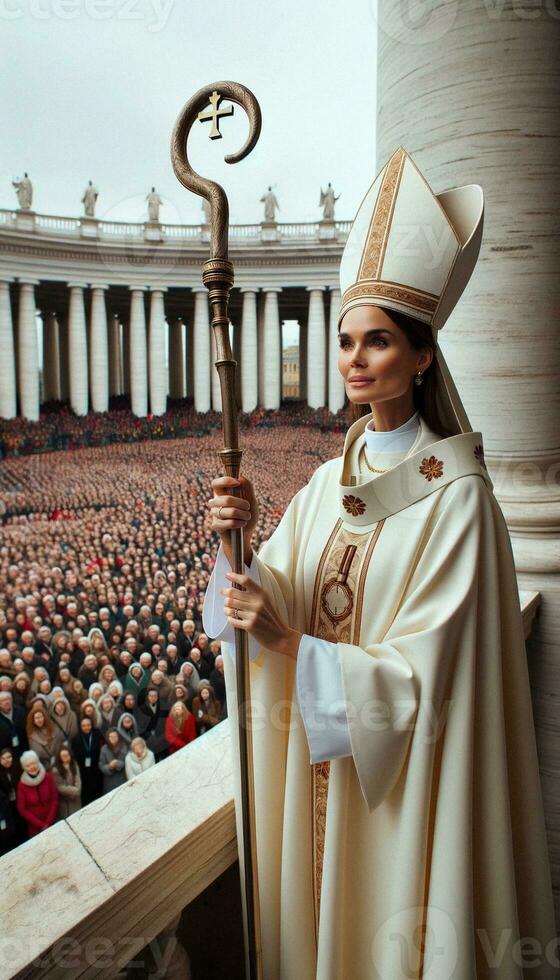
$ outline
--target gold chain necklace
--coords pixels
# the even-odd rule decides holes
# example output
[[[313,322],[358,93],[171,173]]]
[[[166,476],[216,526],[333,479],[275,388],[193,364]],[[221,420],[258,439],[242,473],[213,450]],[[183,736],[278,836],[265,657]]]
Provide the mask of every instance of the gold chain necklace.
[[[365,443],[361,449],[361,453],[363,453],[363,457],[366,464],[370,471],[377,473],[383,473],[388,471],[388,469],[379,469],[374,467],[370,465],[366,454],[365,447]]]

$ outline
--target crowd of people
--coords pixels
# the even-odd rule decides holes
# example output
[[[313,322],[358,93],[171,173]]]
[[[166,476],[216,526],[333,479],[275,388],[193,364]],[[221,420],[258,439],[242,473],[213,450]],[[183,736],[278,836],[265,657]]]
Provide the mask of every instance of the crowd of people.
[[[191,399],[168,402],[168,409],[164,415],[139,418],[132,414],[128,397],[111,398],[110,411],[79,416],[75,415],[66,401],[43,404],[39,421],[35,422],[22,418],[3,420],[0,430],[0,459],[15,455],[125,443],[135,443],[148,440],[180,438],[188,434],[201,436],[221,429],[222,417],[221,412],[196,413]],[[277,426],[308,427],[337,432],[345,431],[347,424],[343,410],[335,414],[329,412],[327,408],[311,409],[302,402],[285,403],[279,410],[266,410],[260,407],[249,413],[239,413],[239,428],[243,431],[257,427],[269,428]]]
[[[218,455],[224,443],[219,430],[164,442],[144,441],[11,457],[0,465],[0,852],[4,852],[155,764],[204,734],[228,715],[220,643],[204,634],[201,617],[204,596],[219,546],[219,536],[212,530],[208,501],[213,495],[211,480],[223,472]],[[272,533],[291,498],[321,462],[342,453],[343,435],[315,426],[283,426],[273,423],[245,429],[241,438],[242,472],[253,482],[259,499],[259,519],[253,542],[255,548]]]

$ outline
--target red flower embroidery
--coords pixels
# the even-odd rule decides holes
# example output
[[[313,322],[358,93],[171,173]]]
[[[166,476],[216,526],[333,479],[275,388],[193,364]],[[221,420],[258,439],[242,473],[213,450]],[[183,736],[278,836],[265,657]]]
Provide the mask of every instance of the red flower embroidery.
[[[433,479],[441,478],[443,475],[443,461],[438,459],[433,455],[428,458],[426,456],[422,461],[418,471],[429,481]]]
[[[487,469],[484,457],[484,451],[482,445],[478,444],[474,449],[474,456],[480,465]]]
[[[342,501],[344,508],[353,516],[357,516],[365,512],[366,508],[364,501],[359,498],[352,495],[345,495]]]

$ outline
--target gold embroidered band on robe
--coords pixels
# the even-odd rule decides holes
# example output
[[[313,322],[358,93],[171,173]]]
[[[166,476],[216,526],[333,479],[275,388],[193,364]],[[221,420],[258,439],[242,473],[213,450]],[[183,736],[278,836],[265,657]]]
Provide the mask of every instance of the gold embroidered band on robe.
[[[359,644],[361,627],[364,588],[371,557],[383,525],[382,520],[371,533],[355,532],[342,526],[342,520],[337,520],[321,555],[316,574],[310,621],[310,634],[329,641]],[[326,760],[312,765],[311,784],[311,795],[314,917],[316,943],[319,931],[320,902],[330,767],[330,762]],[[341,595],[333,602],[332,594],[334,589],[338,589]]]

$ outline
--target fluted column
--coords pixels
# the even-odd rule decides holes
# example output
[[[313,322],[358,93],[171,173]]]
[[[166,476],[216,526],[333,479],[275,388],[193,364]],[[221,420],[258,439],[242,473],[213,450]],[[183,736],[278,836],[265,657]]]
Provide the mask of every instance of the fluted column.
[[[339,288],[331,288],[330,293],[329,324],[328,349],[328,407],[330,412],[335,413],[344,407],[345,393],[344,381],[338,367],[339,348],[338,337],[338,319],[341,303],[341,294]]]
[[[37,280],[20,281],[19,292],[18,342],[18,378],[20,409],[20,414],[27,419],[37,421],[39,417],[39,372],[36,309],[34,287],[39,284]]]
[[[122,363],[123,367],[122,386],[123,394],[130,395],[131,388],[130,385],[130,316],[122,325],[122,338],[123,354]]]
[[[149,368],[150,390],[150,409],[152,414],[157,416],[165,413],[167,406],[167,375],[165,357],[165,332],[166,326],[164,300],[165,288],[159,287],[151,290],[149,334]]]
[[[184,325],[181,317],[173,320],[169,326],[169,362],[170,396],[173,399],[180,399],[185,397],[185,365],[184,342]]]
[[[90,385],[92,408],[94,412],[107,412],[109,405],[109,365],[108,332],[105,296],[105,291],[108,285],[92,285],[90,331]]]
[[[406,136],[406,147],[436,192],[476,182],[484,188],[486,217],[480,258],[464,294],[438,339],[474,430],[483,432],[486,463],[509,528],[520,587],[541,592],[542,601],[527,648],[558,922],[560,918],[560,716],[557,693],[560,670],[560,498],[557,486],[560,469],[560,425],[558,315],[560,307],[560,237],[558,233],[558,189],[560,185],[558,86],[560,27],[557,4],[522,5],[506,0],[497,12],[479,3],[441,5],[431,16],[420,0],[411,0],[404,17],[400,0],[383,0],[379,3],[377,161],[372,177]]]
[[[194,407],[197,412],[206,412],[210,410],[211,404],[211,376],[210,353],[210,336],[208,294],[205,287],[194,289],[194,321],[193,336],[194,358]]]
[[[264,327],[263,331],[264,337],[264,409],[279,409],[281,402],[281,336],[278,295],[282,290],[279,288],[266,289],[264,311]]]
[[[52,312],[41,313],[43,324],[43,401],[60,400],[61,395],[60,388],[60,360],[59,327],[56,313]]]
[[[241,335],[241,405],[243,413],[252,411],[257,407],[258,391],[258,357],[257,334],[257,294],[255,290],[247,289],[242,289],[243,303]]]
[[[118,314],[115,313],[110,319],[108,327],[109,363],[109,392],[110,396],[117,396],[123,394],[122,375],[121,331],[121,326]]]
[[[257,344],[258,350],[257,354],[258,372],[257,397],[259,406],[264,406],[264,372],[265,352],[264,327],[265,293],[259,293],[257,297]]]
[[[326,332],[325,315],[322,288],[308,287],[309,295],[309,306],[307,348],[307,355],[312,357],[312,370],[307,372],[307,404],[314,409],[326,405]]]
[[[59,356],[60,388],[61,392],[61,399],[65,402],[69,400],[69,342],[68,338],[69,322],[68,312],[63,312],[58,318]]]
[[[80,416],[88,414],[88,363],[86,323],[83,292],[86,287],[86,283],[69,283],[70,297],[68,335],[69,351],[69,371],[70,401],[71,407],[75,414]]]
[[[10,295],[10,279],[1,279],[0,285],[0,417],[5,419],[14,418],[17,412],[16,383],[16,371],[12,313]]]
[[[146,323],[144,301],[144,287],[130,287],[131,293],[129,338],[130,356],[130,383],[131,407],[133,414],[139,417],[146,417],[148,409],[148,375],[147,352]]]

